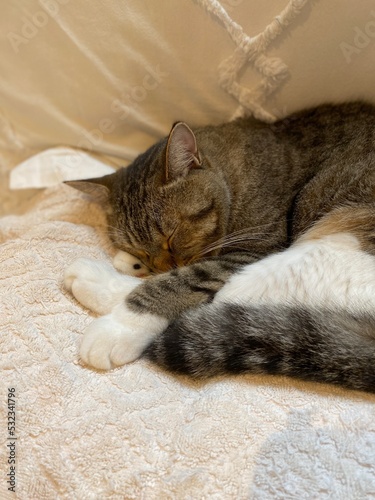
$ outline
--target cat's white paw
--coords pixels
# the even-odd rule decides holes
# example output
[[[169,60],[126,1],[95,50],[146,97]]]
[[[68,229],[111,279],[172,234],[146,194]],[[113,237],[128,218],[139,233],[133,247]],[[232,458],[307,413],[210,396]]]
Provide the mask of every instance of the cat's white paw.
[[[132,255],[126,252],[118,251],[113,260],[113,264],[116,269],[122,272],[127,275],[138,277],[142,278],[150,274],[150,270],[138,259]]]
[[[122,302],[127,295],[142,281],[137,278],[120,275],[109,263],[84,258],[80,258],[74,262],[65,270],[64,281],[65,286],[82,305],[99,314],[106,314],[110,312],[114,306]]]
[[[80,350],[80,357],[87,364],[97,369],[106,370],[129,363],[140,357],[144,350],[152,341],[154,337],[160,333],[166,328],[168,321],[164,318],[149,314],[139,314],[129,310],[125,304],[120,304],[113,309],[112,313],[95,320],[86,328]]]

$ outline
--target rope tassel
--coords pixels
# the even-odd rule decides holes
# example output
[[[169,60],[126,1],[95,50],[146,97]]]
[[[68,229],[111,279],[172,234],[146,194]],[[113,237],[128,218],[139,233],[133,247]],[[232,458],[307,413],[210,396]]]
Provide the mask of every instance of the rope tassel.
[[[276,117],[265,110],[262,106],[268,95],[276,90],[288,76],[288,67],[280,58],[268,57],[264,54],[272,42],[283,33],[310,0],[290,0],[282,12],[272,20],[261,33],[253,37],[249,37],[240,25],[233,21],[218,0],[195,0],[200,6],[217,18],[224,27],[236,46],[233,54],[223,61],[218,68],[220,86],[236,99],[240,105],[231,119],[250,114],[263,121],[270,122],[276,121]],[[242,86],[239,81],[239,75],[244,66],[250,63],[262,77],[260,82],[251,89]]]

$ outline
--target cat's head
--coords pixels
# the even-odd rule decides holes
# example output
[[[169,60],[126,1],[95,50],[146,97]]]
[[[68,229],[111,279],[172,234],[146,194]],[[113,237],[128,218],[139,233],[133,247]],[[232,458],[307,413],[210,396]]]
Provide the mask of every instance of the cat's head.
[[[113,174],[91,180],[68,182],[72,186],[100,198],[107,207],[107,216],[109,233],[116,247],[137,257],[154,272],[162,272],[191,262],[218,253],[221,247],[215,248],[215,242],[225,235],[229,214],[229,194],[220,175],[212,169],[204,155],[198,148],[195,135],[185,123],[178,122],[173,127],[168,137],[160,141],[138,157],[129,167],[120,169]]]

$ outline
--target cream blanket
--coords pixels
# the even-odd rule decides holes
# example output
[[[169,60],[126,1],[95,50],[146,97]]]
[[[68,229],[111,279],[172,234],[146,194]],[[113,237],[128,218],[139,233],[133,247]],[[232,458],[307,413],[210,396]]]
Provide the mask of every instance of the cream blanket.
[[[26,215],[0,218],[0,437],[0,497],[27,500],[62,499],[290,499],[367,499],[375,496],[375,397],[320,385],[298,382],[283,378],[245,376],[220,378],[201,384],[173,377],[142,360],[108,373],[95,372],[81,365],[77,353],[83,330],[92,318],[62,287],[63,270],[79,256],[110,260],[114,252],[104,232],[104,219],[100,209],[81,194],[65,187],[49,189],[31,200]],[[19,0],[5,3],[0,20],[3,42],[0,49],[0,214],[16,210],[21,199],[25,202],[32,193],[12,194],[6,189],[10,169],[36,152],[61,144],[109,155],[116,165],[125,164],[165,134],[178,118],[194,125],[222,122],[247,109],[267,120],[309,105],[358,97],[375,100],[373,61],[375,52],[373,0],[327,0],[320,2],[301,0],[251,0],[182,0],[152,4],[135,0],[123,2],[74,2],[67,0]],[[16,389],[16,494],[8,492],[9,457],[7,388]],[[36,187],[36,171],[22,172],[24,184],[18,175],[18,187]]]
[[[9,451],[6,445],[7,388],[16,388],[16,495],[7,492],[6,474],[10,465],[1,468],[0,497],[24,499],[211,499],[367,499],[375,496],[375,397],[328,386],[293,381],[286,378],[243,376],[215,379],[203,384],[172,376],[143,360],[107,373],[97,372],[82,366],[77,355],[83,329],[93,318],[63,287],[62,278],[65,267],[79,256],[110,260],[113,250],[105,233],[104,218],[100,208],[81,194],[65,186],[47,190],[32,200],[27,215],[0,218],[1,304],[0,312],[1,378],[1,435],[0,464],[7,464]]]

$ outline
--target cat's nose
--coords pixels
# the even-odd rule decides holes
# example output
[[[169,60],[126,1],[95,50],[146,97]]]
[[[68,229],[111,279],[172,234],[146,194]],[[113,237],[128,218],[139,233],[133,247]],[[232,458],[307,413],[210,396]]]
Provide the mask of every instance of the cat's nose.
[[[152,259],[152,267],[158,271],[166,272],[176,267],[176,263],[174,258],[173,257],[169,252],[165,251],[163,251],[157,256]]]
[[[152,259],[152,267],[159,271],[165,272],[177,267],[182,267],[187,263],[182,259],[175,256],[168,251],[163,251],[157,256]]]

